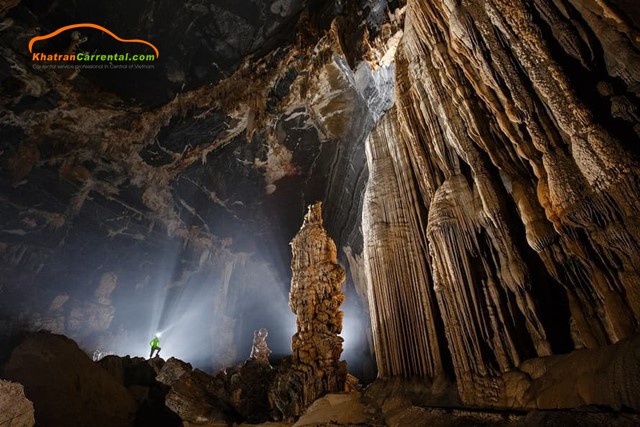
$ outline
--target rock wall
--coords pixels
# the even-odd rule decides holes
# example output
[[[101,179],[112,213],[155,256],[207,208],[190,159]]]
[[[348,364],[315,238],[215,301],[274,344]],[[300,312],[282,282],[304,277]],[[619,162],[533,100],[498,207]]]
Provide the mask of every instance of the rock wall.
[[[366,143],[366,150],[370,177],[366,189],[363,210],[364,252],[368,294],[379,377],[420,375],[432,378],[443,374],[443,366],[440,333],[437,329],[438,316],[430,273],[424,260],[428,258],[426,240],[420,230],[424,225],[420,216],[423,210],[417,202],[414,182],[405,172],[409,166],[408,152],[396,143],[398,133],[396,109],[392,109],[380,122]]]
[[[524,362],[515,370],[504,375],[504,403],[510,407],[535,408],[573,408],[591,405],[599,405],[608,407],[618,411],[625,409],[640,410],[640,394],[637,390],[640,386],[640,337],[636,336],[631,339],[623,340],[617,344],[593,349],[583,349],[567,354],[531,359]]]
[[[637,169],[639,52],[637,23],[606,1],[490,1],[484,2],[412,0],[407,2],[403,39],[395,55],[397,103],[378,124],[366,146],[371,176],[363,216],[366,272],[379,373],[385,376],[438,375],[439,366],[452,365],[446,371],[455,376],[462,401],[467,404],[503,404],[503,376],[529,358],[567,352],[584,347],[593,349],[626,339],[638,333],[638,236],[639,189]],[[542,408],[551,403],[537,401]]]

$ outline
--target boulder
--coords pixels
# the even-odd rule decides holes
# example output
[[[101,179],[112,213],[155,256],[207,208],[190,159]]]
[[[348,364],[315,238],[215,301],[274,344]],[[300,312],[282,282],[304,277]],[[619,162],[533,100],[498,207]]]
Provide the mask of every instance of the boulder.
[[[137,407],[133,398],[124,386],[117,381],[107,372],[95,363],[79,348],[75,342],[63,336],[42,332],[25,334],[13,350],[7,362],[2,366],[1,373],[3,378],[23,383],[26,397],[33,401],[37,425],[55,427],[69,427],[126,427],[133,426]]]
[[[185,375],[191,373],[193,369],[191,365],[178,359],[172,357],[162,366],[156,378],[160,383],[170,386],[177,382],[181,378]]]
[[[215,394],[214,390],[218,388],[214,379],[206,373],[196,369],[183,377],[172,385],[171,389],[167,395],[165,402],[166,406],[176,413],[183,421],[199,424],[204,423],[227,423],[238,420],[236,416],[226,403],[219,399]]]
[[[33,403],[25,397],[23,385],[17,383],[0,380],[0,426],[5,427],[31,427],[35,424],[34,413]]]
[[[326,424],[351,425],[365,424],[366,420],[365,407],[360,400],[360,393],[352,393],[329,394],[317,400],[311,405],[294,425],[293,427],[314,426],[322,423]]]
[[[224,398],[242,418],[248,422],[254,423],[263,422],[271,420],[272,410],[269,400],[269,391],[276,372],[263,358],[255,359],[251,358],[241,365],[224,370],[216,377],[224,383],[224,395],[219,396]]]
[[[136,417],[136,426],[177,427],[183,423],[180,417],[165,405],[165,399],[171,387],[158,380],[157,375],[165,366],[174,364],[174,360],[185,363],[172,358],[166,363],[160,358],[146,359],[139,357],[130,357],[108,356],[100,360],[99,364],[130,392],[138,405],[138,409]]]

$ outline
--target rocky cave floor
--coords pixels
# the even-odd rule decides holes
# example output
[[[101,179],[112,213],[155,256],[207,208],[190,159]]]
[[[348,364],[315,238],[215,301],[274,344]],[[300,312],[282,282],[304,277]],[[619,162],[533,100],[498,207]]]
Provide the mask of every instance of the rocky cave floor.
[[[33,426],[34,409],[37,426],[156,426],[271,426],[428,426],[432,427],[459,426],[556,426],[561,427],[640,426],[640,415],[622,408],[585,407],[572,410],[544,411],[527,411],[456,407],[450,404],[456,400],[454,388],[446,382],[437,385],[418,380],[377,381],[365,387],[351,383],[351,391],[327,395],[317,400],[296,420],[282,420],[282,401],[274,392],[274,375],[286,362],[274,367],[249,359],[240,365],[225,369],[212,376],[192,367],[188,363],[175,359],[108,356],[94,363],[71,339],[46,332],[26,333],[3,345],[0,391],[0,411],[8,420],[0,420],[0,425],[13,427]],[[15,392],[16,382],[24,385],[24,394]]]

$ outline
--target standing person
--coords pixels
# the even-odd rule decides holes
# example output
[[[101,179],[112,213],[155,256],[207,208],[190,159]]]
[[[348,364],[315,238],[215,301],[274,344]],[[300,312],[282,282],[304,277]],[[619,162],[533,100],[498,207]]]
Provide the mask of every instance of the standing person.
[[[159,353],[161,349],[159,346],[159,339],[158,335],[155,335],[153,339],[150,342],[151,350],[149,359],[154,357],[154,352],[156,352],[155,357],[159,356]]]

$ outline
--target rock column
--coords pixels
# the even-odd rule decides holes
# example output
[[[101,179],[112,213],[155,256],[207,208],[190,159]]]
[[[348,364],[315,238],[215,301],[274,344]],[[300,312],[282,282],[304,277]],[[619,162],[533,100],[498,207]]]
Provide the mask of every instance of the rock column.
[[[292,415],[298,415],[317,398],[327,393],[343,391],[347,374],[346,362],[340,360],[343,339],[338,335],[342,329],[343,312],[339,309],[345,297],[341,290],[341,286],[345,279],[345,271],[337,262],[336,246],[323,227],[321,203],[317,202],[309,208],[302,227],[291,243],[292,249],[292,277],[289,301],[290,307],[297,316],[297,331],[292,340],[293,353],[290,370],[285,381],[280,381],[280,388],[286,387],[289,401],[287,411]]]

